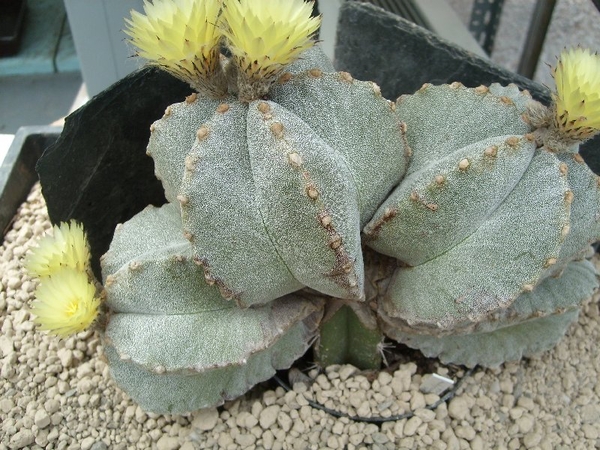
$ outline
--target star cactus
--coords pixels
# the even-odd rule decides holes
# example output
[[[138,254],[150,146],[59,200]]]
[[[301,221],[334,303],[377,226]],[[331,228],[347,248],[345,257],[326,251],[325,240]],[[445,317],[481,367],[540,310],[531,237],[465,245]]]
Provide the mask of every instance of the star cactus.
[[[336,71],[311,38],[320,20],[310,17],[311,5],[300,0],[227,0],[222,1],[156,0],[145,16],[133,15],[129,33],[142,55],[189,83],[197,91],[169,108],[152,126],[147,149],[169,202],[160,208],[150,206],[116,229],[109,251],[101,258],[104,292],[110,315],[104,332],[106,353],[116,381],[147,410],[176,413],[223,403],[290,365],[313,345],[313,356],[319,364],[351,362],[364,367],[379,368],[384,337],[403,342],[447,363],[493,366],[552,347],[576,318],[581,304],[598,286],[594,267],[585,259],[591,243],[600,238],[600,184],[578,153],[579,143],[598,130],[597,56],[581,49],[563,55],[555,73],[558,88],[553,106],[545,108],[515,86],[424,85],[417,93],[388,102],[374,83],[356,80],[348,73]],[[174,22],[187,24],[171,31]]]

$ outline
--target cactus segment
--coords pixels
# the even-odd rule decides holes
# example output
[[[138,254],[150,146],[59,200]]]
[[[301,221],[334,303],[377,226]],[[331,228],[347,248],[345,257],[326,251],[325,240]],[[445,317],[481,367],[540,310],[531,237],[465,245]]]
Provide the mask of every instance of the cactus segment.
[[[280,338],[271,346],[263,350],[258,350],[250,354],[244,364],[231,364],[221,367],[196,367],[197,372],[169,372],[157,366],[151,371],[134,362],[125,354],[118,352],[114,346],[107,344],[105,349],[113,378],[144,410],[162,414],[182,414],[203,408],[216,406],[243,394],[256,384],[266,380],[273,376],[277,370],[287,369],[305,352],[315,332],[312,317],[305,319],[280,332]],[[226,331],[228,341],[219,345],[235,345],[231,338],[238,335],[247,351],[256,342],[252,343],[244,333],[246,326],[241,331],[232,328],[226,317],[218,326]],[[207,333],[203,335],[199,345],[209,346],[215,344],[214,337]],[[186,340],[179,339],[185,349],[198,335],[197,329],[195,334]],[[242,322],[246,325],[246,312],[235,308],[239,315],[244,315]],[[270,306],[261,307],[264,316],[268,317]],[[262,321],[272,327],[278,326],[274,321]],[[151,341],[143,343],[155,342],[160,335],[155,332]],[[299,301],[293,298],[292,302]]]
[[[247,125],[248,105],[235,102],[223,113],[217,113],[205,125],[200,137],[186,158],[186,165],[180,196],[185,200],[182,204],[182,220],[185,233],[192,243],[196,261],[204,267],[206,276],[219,286],[224,297],[234,299],[242,306],[264,303],[301,288],[302,284],[296,280],[277,252],[267,232],[256,196],[256,187],[253,177],[252,166],[248,152],[248,134]]]
[[[467,88],[459,83],[448,85],[435,86],[427,84],[414,94],[402,96],[397,100],[396,112],[401,121],[406,122],[408,143],[413,152],[413,157],[407,171],[407,176],[428,166],[431,162],[445,157],[458,149],[494,136],[523,135],[530,131],[528,124],[522,119],[522,111],[516,106],[521,104],[516,103],[508,97],[494,95],[489,88]],[[495,91],[510,94],[510,91],[499,90],[498,86]]]
[[[459,330],[481,320],[497,309],[508,307],[521,292],[532,290],[539,281],[549,260],[558,256],[563,239],[562,230],[569,222],[570,198],[566,177],[560,173],[560,162],[556,156],[546,151],[538,151],[535,155],[523,177],[504,201],[480,227],[459,244],[435,258],[415,267],[398,268],[383,301],[385,313],[389,316],[402,319],[416,330],[431,334]]]
[[[248,115],[248,149],[256,191],[256,201],[266,229],[279,255],[297,280],[309,287],[331,296],[359,300],[363,298],[364,278],[356,190],[345,159],[334,151],[309,128],[299,117],[273,102],[258,101],[250,104]]]
[[[176,198],[179,193],[184,167],[185,157],[190,151],[196,139],[196,131],[202,124],[213,116],[218,107],[222,102],[226,103],[233,99],[216,100],[200,94],[191,94],[185,101],[168,106],[163,117],[152,124],[151,133],[146,153],[154,159],[156,177],[162,182],[166,199],[170,202],[177,202]]]
[[[381,367],[382,355],[378,349],[384,337],[374,319],[374,325],[369,327],[362,323],[358,316],[350,305],[342,305],[328,320],[324,319],[320,327],[320,335],[314,347],[315,362],[323,367],[335,364],[351,364],[362,370],[377,370]],[[371,315],[373,311],[368,311]]]
[[[434,162],[405,178],[380,207],[369,224],[364,229],[367,244],[378,252],[395,257],[411,266],[422,264],[440,255],[461,242],[483,225],[515,187],[525,172],[534,154],[536,144],[521,137],[513,136],[500,136],[486,139],[458,150]]]
[[[238,100],[233,97],[214,99],[200,93],[193,93],[182,102],[171,105],[167,108],[162,118],[154,122],[151,127],[151,133],[146,153],[153,158],[155,166],[155,174],[162,183],[166,199],[170,202],[177,202],[177,195],[179,194],[186,156],[190,152],[197,137],[196,133],[200,126],[212,117],[221,105],[227,105]],[[335,69],[318,44],[302,53],[302,57],[286,67],[286,73],[290,76],[315,68],[328,72]],[[281,82],[287,77],[282,77]]]
[[[361,228],[366,224],[379,205],[402,177],[407,167],[410,151],[406,144],[404,129],[394,111],[394,105],[382,97],[378,87],[374,83],[355,80],[347,73],[324,73],[320,70],[310,70],[291,78],[288,82],[273,87],[270,94],[270,99],[296,114],[319,136],[333,149],[341,154],[347,162],[359,195],[359,207]]]
[[[583,301],[589,298],[598,287],[597,273],[593,264],[587,260],[569,262],[560,276],[546,278],[531,292],[525,292],[518,297],[512,305],[505,310],[497,311],[486,320],[475,325],[474,332],[489,332],[508,325],[559,314],[579,307]]]
[[[528,106],[531,102],[535,102],[532,98],[531,94],[527,91],[521,91],[518,86],[512,83],[506,86],[504,86],[498,83],[492,83],[488,88],[490,94],[502,99],[503,103],[509,104],[512,102],[518,113],[522,115],[528,111]]]
[[[486,367],[496,367],[505,362],[517,360],[551,349],[564,335],[568,327],[578,319],[579,310],[572,310],[561,314],[533,320],[504,328],[488,333],[477,333],[439,338],[426,335],[411,335],[399,333],[396,337],[398,341],[402,342],[410,347],[419,349],[427,357],[438,357],[443,364],[458,364],[472,367],[479,365]]]
[[[165,260],[169,258],[165,251],[168,247],[172,253],[178,252],[183,258],[191,258],[192,254],[190,244],[183,237],[180,213],[176,205],[166,204],[159,208],[150,205],[126,222],[117,226],[109,249],[100,259],[102,270],[103,284],[111,284],[110,276],[131,267],[136,267],[140,262]],[[110,306],[121,310],[122,305],[115,304]]]
[[[191,244],[182,237],[179,211],[177,205],[167,204],[160,208],[148,207],[117,230],[109,251],[102,260],[107,302],[113,312],[104,334],[115,380],[147,409],[159,412],[183,412],[218,404],[242,394],[253,385],[270,377],[277,370],[289,367],[293,361],[305,352],[314,338],[315,328],[322,314],[322,302],[317,299],[310,300],[300,295],[280,298],[264,306],[243,310],[223,299],[217,287],[209,285],[201,268],[193,261]],[[173,382],[173,388],[159,389],[166,382]]]
[[[440,337],[423,334],[417,334],[402,330],[392,321],[383,317],[383,330],[389,337],[421,351],[428,357],[439,357],[443,363],[463,364],[472,367],[479,364],[488,367],[497,366],[506,361],[520,359],[551,348],[562,338],[568,326],[577,319],[579,310],[578,306],[584,300],[590,297],[598,285],[594,266],[589,261],[571,262],[561,277],[548,277],[532,292],[522,294],[501,316],[494,317],[463,334]]]
[[[316,305],[295,294],[290,294],[264,306],[242,310],[233,304],[223,305],[224,299],[204,298],[199,300],[195,310],[184,309],[174,310],[162,314],[141,312],[131,313],[117,313],[112,316],[106,330],[106,338],[117,350],[119,354],[126,355],[133,362],[150,371],[161,372],[178,372],[186,374],[234,366],[243,367],[252,355],[270,348],[292,328],[318,309]],[[294,349],[297,357],[301,356],[307,348],[312,335],[307,333]],[[198,274],[191,270],[187,273],[189,278]],[[172,293],[168,290],[160,292],[163,297]],[[191,290],[188,299],[193,300]],[[171,286],[182,281],[177,279]],[[190,283],[186,283],[186,288],[190,288]],[[195,293],[199,298],[203,293]]]
[[[137,313],[165,315],[177,310],[182,314],[193,313],[201,309],[227,309],[234,305],[222,298],[217,288],[206,284],[202,268],[194,263],[191,244],[183,236],[179,208],[173,204],[166,204],[159,208],[149,206],[117,229],[109,250],[102,259],[102,269],[107,297],[106,302],[114,313]]]
[[[573,200],[571,206],[570,222],[568,230],[564,230],[566,236],[558,258],[548,269],[548,275],[553,275],[559,273],[569,261],[583,258],[587,252],[590,245],[600,239],[600,178],[591,171],[578,153],[558,153],[557,158],[565,164],[562,168],[566,170],[570,189],[573,193]]]

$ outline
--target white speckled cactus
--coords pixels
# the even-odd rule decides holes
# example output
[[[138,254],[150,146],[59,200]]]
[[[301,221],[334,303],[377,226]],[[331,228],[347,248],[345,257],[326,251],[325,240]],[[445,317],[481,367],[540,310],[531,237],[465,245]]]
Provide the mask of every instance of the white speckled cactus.
[[[203,267],[207,282],[217,286],[225,298],[233,299],[241,307],[265,303],[306,286],[332,296],[361,300],[364,282],[360,230],[404,173],[408,161],[400,121],[393,111],[393,104],[382,98],[374,83],[354,81],[348,74],[335,72],[317,47],[299,63],[291,65],[273,86],[267,98],[244,103],[233,97],[211,100],[195,94],[182,103],[168,107],[164,117],[152,125],[148,152],[155,162],[156,174],[163,183],[167,200],[180,204],[185,235],[194,248],[195,261]]]
[[[315,358],[322,363],[349,362],[371,368],[380,365],[379,345],[384,335],[454,363],[493,365],[553,346],[577,315],[579,305],[597,286],[594,268],[583,259],[590,244],[600,237],[600,198],[598,182],[577,153],[577,142],[565,141],[548,132],[547,110],[513,86],[468,89],[459,84],[426,87],[391,104],[373,83],[354,80],[348,73],[336,73],[318,47],[306,48],[300,59],[277,68],[245,72],[244,53],[236,50],[230,60],[221,55],[221,64],[199,72],[198,92],[167,108],[164,117],[153,124],[148,149],[169,203],[160,208],[149,207],[118,228],[102,266],[107,303],[112,313],[106,329],[106,352],[116,381],[147,410],[175,413],[215,405],[239,395],[277,370],[287,368],[315,342]],[[250,6],[254,0],[226,0],[224,9]],[[228,24],[225,33],[231,45],[235,34]]]
[[[600,238],[600,192],[597,176],[591,172],[577,152],[578,147],[550,148],[536,138],[539,134],[529,123],[531,102],[527,93],[521,93],[515,86],[468,89],[459,84],[442,86],[427,85],[414,95],[398,98],[397,112],[407,126],[407,138],[414,155],[405,178],[379,209],[364,230],[366,242],[377,251],[401,260],[404,264],[395,271],[382,295],[379,310],[383,330],[389,337],[421,349],[427,356],[439,356],[443,361],[472,365],[495,365],[553,346],[576,316],[577,307],[597,286],[594,267],[588,262],[570,262],[582,258],[593,242]]]
[[[279,369],[288,368],[314,341],[323,312],[323,297],[330,296],[364,302],[364,268],[361,245],[361,229],[405,173],[409,157],[406,138],[393,103],[383,98],[375,84],[353,80],[349,74],[336,72],[318,47],[309,46],[298,60],[282,66],[269,82],[265,96],[263,77],[253,86],[251,77],[239,76],[238,55],[222,62],[223,76],[209,72],[215,84],[229,78],[227,92],[221,92],[204,73],[197,73],[204,81],[192,84],[199,90],[181,103],[169,106],[163,118],[152,124],[148,151],[169,203],[160,209],[148,208],[118,229],[102,264],[107,303],[112,313],[106,329],[107,353],[116,380],[145,408],[162,412],[180,412],[213,405],[238,396]],[[305,286],[315,291],[293,294]]]

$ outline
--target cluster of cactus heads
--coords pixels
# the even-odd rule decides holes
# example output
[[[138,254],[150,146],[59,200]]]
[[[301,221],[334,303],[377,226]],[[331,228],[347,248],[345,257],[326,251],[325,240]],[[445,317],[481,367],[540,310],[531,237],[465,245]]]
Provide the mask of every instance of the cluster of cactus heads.
[[[388,102],[374,83],[355,80],[347,73],[335,71],[318,46],[307,45],[306,36],[295,37],[299,45],[269,51],[262,60],[248,55],[265,45],[239,24],[235,13],[256,14],[244,26],[259,28],[263,24],[261,0],[226,0],[203,25],[222,28],[222,37],[205,32],[206,43],[187,63],[169,44],[152,42],[154,32],[140,32],[163,23],[135,15],[129,33],[143,56],[152,57],[152,45],[175,52],[171,59],[159,53],[154,62],[190,83],[198,91],[168,109],[152,126],[148,149],[169,203],[159,208],[150,206],[116,229],[110,249],[101,259],[105,296],[110,312],[105,331],[105,349],[115,379],[144,409],[164,413],[178,413],[221,404],[292,364],[312,346],[316,361],[323,364],[347,362],[376,369],[381,363],[380,349],[386,337],[419,349],[426,355],[457,364],[493,366],[552,347],[576,318],[581,304],[598,286],[595,269],[586,257],[591,244],[600,238],[600,183],[577,153],[580,137],[574,129],[581,124],[586,138],[598,125],[575,118],[564,133],[564,121],[550,119],[558,107],[545,108],[515,86],[466,88],[459,83],[439,86],[425,85],[416,93]],[[154,9],[174,15],[197,14],[202,1],[178,0],[165,7],[157,0]],[[307,13],[303,0],[285,0]],[[217,50],[220,44],[230,45],[229,57]],[[191,45],[184,31],[183,53]],[[314,22],[302,29],[312,34]],[[293,10],[273,2],[293,16]]]

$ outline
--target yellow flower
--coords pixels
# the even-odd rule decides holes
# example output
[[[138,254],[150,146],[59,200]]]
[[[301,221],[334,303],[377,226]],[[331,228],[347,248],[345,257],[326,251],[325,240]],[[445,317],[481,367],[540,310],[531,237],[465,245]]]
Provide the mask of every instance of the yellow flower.
[[[244,73],[248,80],[257,80],[276,77],[286,65],[298,59],[301,53],[315,44],[310,36],[319,28],[321,17],[311,17],[313,3],[302,0],[227,0],[224,4],[222,19],[222,28],[239,70]]]
[[[96,297],[96,289],[85,274],[74,269],[66,268],[48,277],[43,277],[36,291],[36,299],[33,303],[31,311],[36,317],[33,321],[39,325],[41,330],[46,330],[54,334],[64,337],[85,330],[93,323],[99,312],[100,299]]]
[[[130,38],[130,42],[139,49],[138,54],[199,90],[220,91],[220,87],[215,85],[211,80],[220,70],[220,53],[219,42],[222,35],[216,25],[221,7],[221,0],[156,0],[152,3],[144,0],[144,14],[131,10],[131,20],[125,19],[129,29],[123,30]]]
[[[600,56],[586,49],[577,48],[563,51],[560,56],[554,74],[557,92],[554,97],[555,103],[555,123],[558,131],[567,138],[578,141],[588,139],[600,131]]]
[[[89,268],[90,253],[86,235],[81,224],[72,221],[69,223],[62,223],[53,227],[53,234],[42,237],[38,243],[38,247],[34,248],[26,257],[25,262],[25,267],[32,276],[42,277],[51,275],[64,268],[72,268],[84,273]]]

